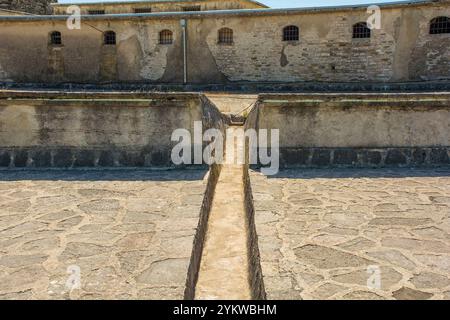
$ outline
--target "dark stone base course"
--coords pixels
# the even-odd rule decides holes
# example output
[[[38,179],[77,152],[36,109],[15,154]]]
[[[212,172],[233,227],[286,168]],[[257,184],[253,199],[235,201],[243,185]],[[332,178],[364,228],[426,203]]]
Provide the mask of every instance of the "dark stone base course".
[[[280,168],[301,167],[404,167],[450,165],[450,147],[437,147],[435,148],[392,148],[376,149],[354,148],[281,148],[280,153]],[[59,149],[23,149],[9,148],[0,150],[0,168],[71,168],[94,167],[176,167],[171,160],[171,150],[164,150],[138,151],[134,150],[95,150],[63,148]]]
[[[352,148],[282,148],[280,151],[280,166],[283,168],[296,167],[403,167],[426,166],[435,166],[450,165],[450,147],[441,147],[431,148],[384,148],[380,149]]]
[[[65,148],[55,149],[44,149],[0,148],[0,168],[70,168],[93,167],[175,167],[171,160],[171,150],[150,150],[146,151],[138,150],[100,150],[78,149]]]
[[[97,84],[93,83],[82,84],[78,83],[28,83],[0,82],[0,89],[17,89],[40,90],[44,89],[61,90],[65,90],[125,91],[171,92],[202,92],[206,91],[221,92],[271,93],[316,92],[422,92],[426,91],[431,92],[450,90],[450,79],[442,79],[444,80],[428,81],[396,82],[373,82],[369,83],[359,82],[231,82],[219,84],[181,84],[137,82]]]

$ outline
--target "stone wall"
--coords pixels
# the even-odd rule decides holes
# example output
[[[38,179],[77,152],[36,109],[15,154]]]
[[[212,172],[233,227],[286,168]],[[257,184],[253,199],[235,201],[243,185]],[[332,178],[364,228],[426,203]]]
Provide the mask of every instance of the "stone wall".
[[[265,7],[262,5],[244,0],[223,0],[219,1],[215,0],[203,0],[199,1],[153,1],[149,2],[144,1],[140,3],[126,3],[124,2],[119,4],[95,3],[79,5],[82,14],[88,14],[90,10],[104,10],[106,14],[134,13],[134,9],[139,8],[151,9],[151,12],[171,12],[184,11],[184,8],[193,7],[200,7],[200,11],[215,10],[248,9]],[[56,14],[67,14],[66,10],[69,5],[65,4],[60,4],[53,6]]]
[[[280,129],[280,161],[283,166],[375,166],[403,166],[450,165],[450,94],[345,94],[341,95],[325,94],[305,95],[262,95],[247,119],[247,127],[261,129]]]
[[[382,29],[373,29],[371,39],[352,39],[352,27],[355,23],[367,20],[369,14],[362,10],[327,12],[300,15],[287,15],[283,17],[265,17],[264,23],[260,17],[246,18],[246,23],[236,19],[227,19],[216,25],[211,24],[205,29],[210,30],[206,36],[207,42],[220,71],[231,81],[312,81],[341,82],[396,81],[446,79],[450,79],[450,35],[446,34],[433,36],[429,35],[429,21],[437,16],[450,15],[450,8],[446,5],[431,7],[411,7],[400,9],[382,9]],[[235,30],[234,45],[221,45],[217,43],[217,32],[220,27],[227,27]],[[294,25],[300,27],[300,40],[292,42],[281,42],[283,26]]]
[[[372,31],[372,39],[352,39],[352,25],[368,19],[367,8],[275,11],[262,10],[257,13],[243,12],[208,12],[188,14],[158,14],[142,17],[137,16],[109,17],[96,16],[84,17],[81,30],[67,30],[65,18],[17,17],[0,17],[0,81],[44,83],[178,83],[183,83],[183,40],[180,19],[187,19],[187,81],[192,84],[212,83],[223,84],[234,82],[301,82],[382,83],[450,80],[450,34],[429,35],[429,21],[438,16],[450,16],[450,2],[431,2],[422,4],[399,5],[387,5],[382,7],[382,29]],[[282,29],[288,25],[297,25],[300,29],[300,41],[282,42]],[[234,42],[230,45],[218,44],[218,31],[224,27],[234,29]],[[111,49],[103,45],[103,31],[112,30],[117,33],[117,45]],[[173,45],[158,44],[159,32],[165,29],[173,30]],[[49,46],[49,34],[56,30],[62,33],[63,46]]]
[[[253,300],[266,300],[267,298],[264,284],[263,273],[261,267],[260,251],[258,243],[258,236],[255,223],[255,212],[253,196],[248,166],[247,164],[243,174],[244,194],[244,203],[246,215],[246,224],[248,225],[249,233],[248,237],[249,259],[249,271],[250,287]],[[248,160],[248,153],[247,155],[246,154]]]
[[[4,9],[16,11],[21,11],[29,13],[40,14],[51,14],[52,10],[49,3],[56,2],[55,0],[0,0],[0,9]]]
[[[154,166],[172,167],[171,154],[172,147],[179,142],[171,142],[171,135],[175,129],[186,129],[193,133],[194,121],[202,121],[204,128],[224,128],[221,115],[208,101],[196,94],[89,94],[75,93],[65,94],[43,93],[24,93],[0,92],[0,167],[115,167],[120,166],[131,167]]]

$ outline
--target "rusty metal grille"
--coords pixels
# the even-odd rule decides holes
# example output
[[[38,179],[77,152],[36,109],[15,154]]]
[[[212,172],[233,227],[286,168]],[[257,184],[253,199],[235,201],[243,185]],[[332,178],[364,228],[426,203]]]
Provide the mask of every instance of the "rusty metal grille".
[[[104,44],[107,45],[115,45],[116,43],[116,36],[115,32],[111,31],[106,31],[104,35]]]
[[[61,45],[62,43],[62,37],[60,32],[59,31],[55,31],[50,34],[50,44],[55,45]]]
[[[172,44],[173,42],[173,35],[172,31],[168,30],[164,30],[160,32],[159,39],[159,43],[165,45]]]
[[[353,38],[355,39],[370,38],[371,36],[371,31],[368,27],[366,22],[362,22],[358,23],[353,26]]]
[[[450,33],[450,18],[446,17],[438,17],[434,19],[433,19],[430,24],[430,34],[439,34]]]
[[[151,13],[152,11],[152,9],[150,8],[136,8],[135,7],[134,12],[138,14],[141,13]]]
[[[88,10],[88,14],[91,15],[103,15],[105,14],[105,10]]]
[[[201,6],[189,6],[187,7],[183,7],[182,10],[186,12],[202,11],[201,10]]]
[[[299,28],[296,26],[288,26],[283,29],[283,41],[298,41],[299,39]]]
[[[218,43],[221,44],[233,44],[233,30],[228,28],[223,28],[219,30],[218,39]]]

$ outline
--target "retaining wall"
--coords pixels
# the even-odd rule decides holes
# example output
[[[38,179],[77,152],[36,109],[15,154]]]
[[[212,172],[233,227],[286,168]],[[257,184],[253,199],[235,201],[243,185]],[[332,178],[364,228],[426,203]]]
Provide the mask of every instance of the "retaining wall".
[[[280,162],[283,167],[300,166],[372,166],[376,167],[395,166],[450,165],[450,93],[424,93],[422,94],[273,94],[260,95],[257,105],[251,112],[247,121],[247,128],[280,129]]]
[[[159,166],[168,167],[173,166],[170,156],[172,148],[177,142],[171,142],[172,132],[176,129],[183,128],[193,132],[194,121],[202,121],[204,129],[213,128],[223,128],[222,118],[218,110],[204,97],[198,94],[170,94],[82,93],[26,92],[2,91],[0,95],[0,167],[125,167]]]

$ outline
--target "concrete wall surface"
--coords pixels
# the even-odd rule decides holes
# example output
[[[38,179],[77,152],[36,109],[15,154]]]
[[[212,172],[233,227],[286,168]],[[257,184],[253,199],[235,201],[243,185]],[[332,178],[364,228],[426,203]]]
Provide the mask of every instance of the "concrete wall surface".
[[[268,129],[279,129],[281,156],[283,164],[302,165],[361,165],[365,164],[378,165],[397,164],[401,165],[416,164],[450,164],[450,93],[425,93],[421,94],[290,94],[283,95],[269,94],[260,96],[257,105],[250,113],[247,124],[247,128]]]
[[[198,94],[144,94],[94,93],[90,94],[80,93],[4,92],[0,93],[0,167],[36,167],[111,166],[173,166],[170,157],[172,147],[178,142],[171,142],[172,132],[176,129],[186,129],[193,132],[194,121],[201,121],[205,128],[213,127],[218,128],[223,127],[221,115],[206,99]]]

